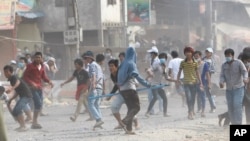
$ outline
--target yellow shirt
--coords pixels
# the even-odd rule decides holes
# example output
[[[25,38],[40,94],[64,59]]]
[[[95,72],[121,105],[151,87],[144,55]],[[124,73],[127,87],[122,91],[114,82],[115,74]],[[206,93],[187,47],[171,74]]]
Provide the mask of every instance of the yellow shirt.
[[[197,82],[196,70],[198,69],[198,63],[193,61],[194,62],[187,62],[184,60],[183,62],[182,60],[180,67],[183,71],[184,75],[183,83],[186,84],[196,84]]]

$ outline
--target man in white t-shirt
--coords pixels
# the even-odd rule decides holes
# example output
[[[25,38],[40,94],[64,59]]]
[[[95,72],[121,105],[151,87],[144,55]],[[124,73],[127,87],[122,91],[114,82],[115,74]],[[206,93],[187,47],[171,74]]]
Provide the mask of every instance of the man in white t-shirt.
[[[177,76],[179,71],[180,65],[183,60],[184,59],[177,57],[179,56],[177,51],[173,51],[172,50],[171,55],[173,59],[171,60],[170,61],[168,65],[168,70],[169,70],[168,74],[172,79],[177,80]],[[177,85],[179,84],[175,83],[176,91],[180,96],[181,94],[182,100],[182,105],[184,108],[185,104],[185,95],[184,90],[182,85]],[[181,79],[183,79],[184,76],[182,71],[180,78]]]
[[[150,50],[146,51],[151,54],[151,66],[148,70],[147,68],[147,73],[148,75],[146,81],[148,78],[152,78],[152,83],[157,84],[161,84],[161,82],[163,75],[163,70],[161,66],[160,61],[158,57],[159,52],[156,46],[153,46]],[[152,109],[157,99],[158,94],[162,99],[163,101],[163,116],[165,117],[169,116],[167,114],[167,99],[166,94],[163,88],[158,88],[156,89],[152,89],[153,98],[150,102],[148,109],[145,116],[148,117],[149,117],[151,109]]]

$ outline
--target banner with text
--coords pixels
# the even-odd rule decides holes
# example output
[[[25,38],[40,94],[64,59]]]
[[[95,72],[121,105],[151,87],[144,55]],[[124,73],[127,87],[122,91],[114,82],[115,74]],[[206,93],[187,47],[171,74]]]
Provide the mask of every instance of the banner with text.
[[[11,0],[0,0],[0,26],[0,30],[7,30],[14,29],[15,21],[15,1]]]
[[[20,12],[29,11],[35,6],[36,2],[35,0],[19,0],[17,6],[16,11]]]

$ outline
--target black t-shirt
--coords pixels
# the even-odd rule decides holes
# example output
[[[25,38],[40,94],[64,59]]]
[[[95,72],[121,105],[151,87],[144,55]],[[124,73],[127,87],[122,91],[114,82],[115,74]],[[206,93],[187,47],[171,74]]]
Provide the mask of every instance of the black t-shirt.
[[[89,77],[88,72],[83,69],[78,72],[77,70],[74,71],[73,76],[77,78],[77,84],[78,86],[82,84],[87,84],[87,83],[89,79]]]
[[[112,91],[109,93],[115,93],[119,88],[116,83],[117,83],[117,79],[118,79],[117,75],[118,71],[117,72],[114,77],[112,74],[110,75],[112,82],[113,80],[114,85]]]
[[[15,89],[16,93],[21,97],[32,97],[32,95],[31,91],[28,86],[23,80],[18,78],[17,76],[13,75],[7,80],[10,81],[11,86],[14,86],[16,83],[18,79],[20,82],[19,86],[16,88]]]

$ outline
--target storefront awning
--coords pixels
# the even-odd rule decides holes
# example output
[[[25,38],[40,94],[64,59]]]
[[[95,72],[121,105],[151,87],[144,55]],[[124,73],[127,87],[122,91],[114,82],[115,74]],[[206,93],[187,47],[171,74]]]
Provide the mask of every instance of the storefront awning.
[[[28,18],[29,19],[33,19],[41,17],[45,16],[44,15],[44,13],[42,12],[34,12],[31,11],[27,12],[17,12],[17,16],[18,15],[22,17]]]
[[[217,29],[218,30],[222,32],[228,36],[232,38],[246,40],[244,41],[250,42],[250,28],[244,27],[239,26],[225,23],[221,23],[216,25]]]

